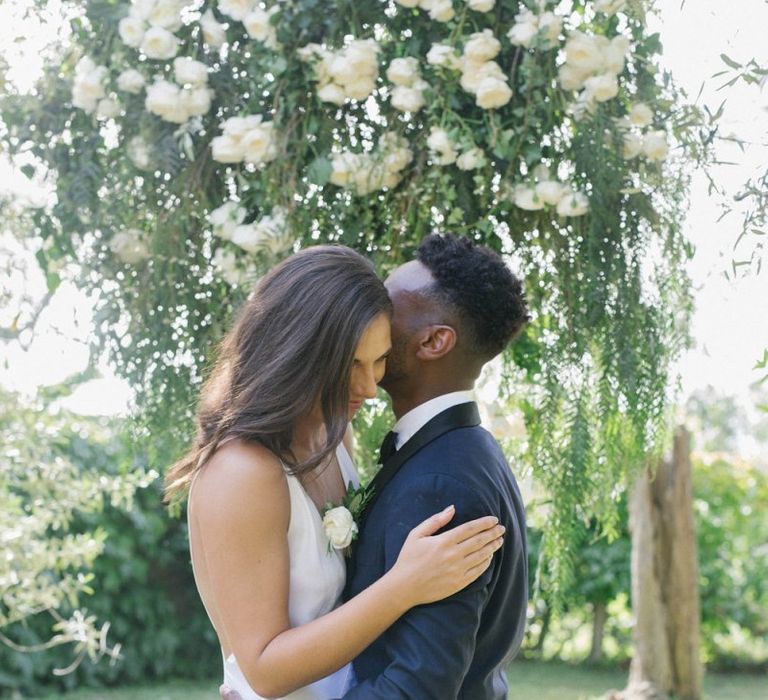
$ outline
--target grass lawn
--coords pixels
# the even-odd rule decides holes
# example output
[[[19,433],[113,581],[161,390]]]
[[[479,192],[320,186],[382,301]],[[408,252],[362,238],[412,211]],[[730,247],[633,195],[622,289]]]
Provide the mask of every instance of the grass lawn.
[[[623,688],[626,681],[626,674],[620,670],[599,669],[555,663],[517,661],[511,665],[509,672],[510,689],[509,700],[587,700],[600,696],[609,690]],[[153,686],[120,689],[79,691],[63,695],[47,696],[43,700],[133,700],[216,700],[218,696],[218,681],[194,684],[177,682]],[[768,696],[768,676],[741,674],[708,674],[705,679],[705,699],[710,700],[766,700]]]

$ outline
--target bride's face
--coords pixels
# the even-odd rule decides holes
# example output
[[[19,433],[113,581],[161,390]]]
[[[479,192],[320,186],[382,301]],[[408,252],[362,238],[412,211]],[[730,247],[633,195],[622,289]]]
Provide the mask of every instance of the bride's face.
[[[390,318],[388,314],[381,313],[372,320],[363,333],[355,351],[352,372],[350,380],[349,415],[350,420],[361,406],[364,400],[375,397],[377,385],[384,375],[386,368],[386,359],[391,350]]]

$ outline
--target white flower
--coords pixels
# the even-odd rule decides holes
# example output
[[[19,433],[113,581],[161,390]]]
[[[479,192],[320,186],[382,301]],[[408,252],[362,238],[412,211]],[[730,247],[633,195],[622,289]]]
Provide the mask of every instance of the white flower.
[[[507,33],[508,38],[512,44],[528,48],[530,47],[539,30],[539,21],[537,16],[529,10],[525,10],[514,17],[516,22]]]
[[[182,104],[190,116],[202,116],[206,114],[210,111],[211,103],[214,91],[206,87],[198,87],[200,88],[183,89],[181,93]]]
[[[161,27],[151,27],[146,33],[141,44],[141,50],[148,58],[159,60],[166,60],[174,57],[178,51],[179,41],[172,33]]]
[[[141,44],[147,28],[145,22],[138,18],[130,15],[121,19],[118,25],[118,32],[122,40],[126,45],[137,49]]]
[[[419,7],[421,0],[395,0],[398,4],[404,7],[409,9]]]
[[[608,41],[603,37],[590,36],[580,32],[576,31],[571,33],[565,44],[566,64],[586,74],[590,74],[602,70],[604,63],[603,50]]]
[[[648,126],[652,123],[653,117],[653,112],[647,104],[639,102],[632,107],[629,113],[629,121],[636,126],[643,128]]]
[[[148,258],[150,254],[147,246],[143,239],[143,234],[141,230],[129,228],[116,233],[111,239],[108,244],[110,249],[115,255],[119,259],[124,263],[134,265]]]
[[[257,252],[263,243],[261,231],[253,224],[242,224],[235,227],[230,238],[231,242],[237,245],[245,251],[253,254]]]
[[[594,4],[594,8],[597,12],[601,12],[609,16],[611,16],[616,13],[623,10],[627,4],[627,0],[595,0]]]
[[[561,199],[557,206],[557,212],[560,216],[569,217],[581,216],[587,213],[589,209],[589,201],[585,194],[578,192],[574,192],[569,188],[565,188]]]
[[[464,47],[463,55],[470,61],[478,63],[482,63],[491,60],[497,56],[501,49],[501,44],[490,29],[485,29],[484,31],[472,34]]]
[[[211,263],[221,277],[230,284],[235,286],[243,284],[247,277],[247,273],[238,265],[236,253],[222,248],[218,248],[214,254]]]
[[[585,82],[584,87],[587,100],[593,99],[598,102],[604,102],[613,98],[618,94],[618,83],[616,75],[612,74],[605,74],[588,78]]]
[[[151,159],[149,153],[149,149],[144,139],[140,136],[134,136],[127,144],[126,151],[129,158],[137,168],[144,170],[150,169]]]
[[[347,96],[351,99],[360,101],[364,100],[372,93],[375,88],[375,79],[362,76],[357,80],[346,83],[344,86]]]
[[[432,153],[431,154],[432,160],[439,165],[448,165],[455,162],[458,155],[452,142],[447,132],[443,129],[439,127],[432,127],[429,135],[427,139],[427,145]]]
[[[235,230],[242,222],[246,215],[246,211],[236,201],[228,201],[216,209],[212,210],[208,215],[208,220],[212,227],[214,235],[230,241]]]
[[[245,116],[232,117],[226,120],[221,126],[224,134],[240,139],[244,136],[251,130],[258,127],[262,122],[262,115],[249,115]]]
[[[149,23],[153,26],[164,28],[171,32],[177,31],[182,25],[180,17],[181,11],[187,0],[157,0],[146,18]]]
[[[506,78],[499,64],[494,61],[489,61],[482,63],[477,63],[463,59],[461,68],[462,72],[460,83],[463,89],[471,93],[476,93],[481,82],[486,78],[495,78],[504,82]]]
[[[396,58],[392,60],[386,72],[387,79],[396,85],[409,87],[420,78],[418,59],[411,57],[404,58]]]
[[[226,42],[226,27],[217,21],[210,8],[201,16],[200,23],[205,43],[214,48],[219,48]]]
[[[507,83],[503,80],[493,76],[484,78],[479,84],[476,91],[476,104],[483,109],[493,109],[501,107],[509,102],[513,94]]]
[[[85,56],[78,63],[75,70],[72,92],[72,101],[73,105],[89,113],[96,111],[98,102],[106,93],[104,83],[108,72],[105,66],[97,66],[90,57]]]
[[[488,12],[493,8],[495,4],[495,0],[468,0],[468,5],[472,10],[484,13]]]
[[[181,85],[189,85],[193,87],[201,87],[207,84],[208,76],[208,67],[203,63],[188,57],[177,57],[173,61],[175,80]]]
[[[557,205],[563,196],[563,187],[561,183],[551,180],[544,180],[536,184],[535,189],[535,194],[544,204],[551,205]]]
[[[421,7],[429,11],[430,18],[436,21],[444,23],[450,21],[456,15],[451,0],[423,0],[420,4]]]
[[[460,65],[460,58],[455,52],[453,48],[447,45],[437,43],[433,43],[429,51],[426,56],[427,63],[431,65],[442,66],[450,68],[458,68]]]
[[[623,71],[624,67],[625,58],[629,51],[630,47],[629,39],[622,34],[613,38],[608,45],[603,50],[604,61],[606,70],[617,75]]]
[[[399,85],[392,89],[391,100],[392,106],[399,111],[413,113],[418,112],[426,103],[421,89]]]
[[[623,135],[622,154],[624,159],[630,160],[638,156],[643,151],[643,139],[640,135],[633,133],[627,133]]]
[[[264,42],[269,47],[274,49],[277,45],[277,39],[275,26],[271,24],[270,19],[279,10],[279,6],[273,6],[268,12],[260,8],[255,8],[244,18],[243,23],[246,30],[250,37],[258,41]]]
[[[558,75],[560,85],[563,90],[580,90],[584,85],[584,83],[589,76],[588,72],[585,73],[583,70],[567,63],[559,68]]]
[[[666,135],[664,131],[659,130],[657,131],[650,131],[643,136],[643,153],[649,160],[656,161],[660,161],[666,158],[668,151],[668,145]]]
[[[242,161],[244,157],[244,150],[239,138],[224,134],[226,135],[214,137],[211,142],[213,160],[223,163],[237,163]]]
[[[189,116],[182,99],[180,87],[166,80],[158,79],[151,85],[147,87],[145,105],[148,111],[159,116],[164,120],[174,123],[182,124],[186,122]]]
[[[237,21],[243,21],[247,15],[251,12],[255,3],[254,0],[219,0],[218,5],[219,11]]]
[[[145,78],[137,69],[127,69],[118,76],[117,83],[118,89],[122,91],[134,94],[138,94],[141,91],[145,84]]]
[[[346,101],[347,97],[346,93],[342,87],[334,83],[329,83],[317,89],[317,95],[320,100],[324,102],[329,102],[340,106]]]
[[[456,161],[456,165],[460,170],[467,171],[475,169],[484,165],[486,161],[485,156],[482,150],[475,147],[459,155]]]
[[[346,187],[351,181],[354,172],[362,165],[358,154],[345,151],[339,154],[334,155],[332,161],[332,172],[330,178],[330,182],[335,185],[342,187]]]
[[[120,115],[121,111],[121,105],[115,100],[111,98],[103,98],[98,102],[96,110],[97,118],[104,119],[114,118]]]
[[[561,33],[563,24],[563,18],[552,12],[545,12],[539,18],[539,29],[542,39],[542,44],[544,48],[551,48],[557,45],[560,33]]]
[[[536,194],[535,190],[529,186],[519,185],[514,188],[512,195],[512,202],[518,207],[530,211],[536,211],[544,208],[544,203]]]
[[[358,530],[357,525],[354,521],[352,514],[346,507],[340,506],[331,509],[327,511],[323,519],[323,525],[326,535],[334,549],[343,549],[349,546]]]
[[[263,122],[243,136],[242,140],[242,144],[244,152],[244,159],[246,162],[258,165],[273,160],[277,154],[277,150],[273,134],[273,122]]]

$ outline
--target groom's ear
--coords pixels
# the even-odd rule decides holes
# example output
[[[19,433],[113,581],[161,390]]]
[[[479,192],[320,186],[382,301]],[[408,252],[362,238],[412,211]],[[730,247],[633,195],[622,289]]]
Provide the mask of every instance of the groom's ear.
[[[457,338],[455,329],[447,325],[431,325],[424,328],[420,340],[416,355],[419,360],[426,361],[430,361],[440,359],[450,352],[455,347]]]

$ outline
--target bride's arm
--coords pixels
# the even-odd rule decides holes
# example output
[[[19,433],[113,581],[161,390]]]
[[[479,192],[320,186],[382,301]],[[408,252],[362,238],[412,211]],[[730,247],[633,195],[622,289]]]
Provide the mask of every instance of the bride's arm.
[[[252,689],[267,697],[279,697],[330,674],[348,663],[411,607],[449,596],[471,582],[486,569],[493,552],[500,546],[499,533],[489,517],[433,537],[426,537],[450,522],[453,512],[438,514],[415,529],[395,566],[382,578],[348,602],[320,618],[292,629],[288,617],[289,561],[287,538],[290,510],[288,486],[280,464],[270,452],[258,446],[231,443],[214,455],[198,478],[195,488],[193,515],[218,617],[219,634],[227,641]]]

